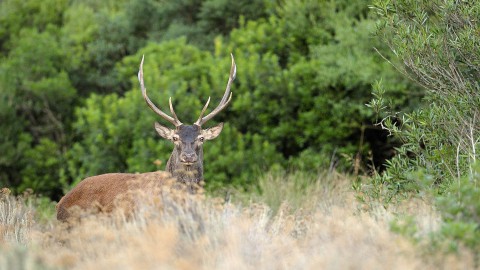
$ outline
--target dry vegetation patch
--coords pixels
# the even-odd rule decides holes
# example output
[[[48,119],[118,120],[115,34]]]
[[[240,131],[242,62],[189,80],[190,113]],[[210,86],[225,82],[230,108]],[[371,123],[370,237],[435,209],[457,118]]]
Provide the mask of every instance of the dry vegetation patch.
[[[127,216],[122,210],[109,215],[93,215],[85,217],[73,224],[52,221],[45,225],[34,221],[13,223],[13,227],[8,227],[9,221],[2,219],[2,238],[1,250],[6,251],[0,255],[0,268],[12,267],[18,264],[30,269],[58,268],[63,269],[283,269],[433,269],[440,267],[471,268],[470,259],[426,257],[421,251],[421,244],[416,245],[408,239],[391,231],[389,226],[397,213],[379,208],[368,212],[360,211],[351,191],[349,180],[342,175],[320,177],[312,182],[302,199],[298,194],[292,194],[280,187],[278,191],[285,199],[273,209],[261,201],[267,200],[267,195],[252,197],[248,203],[225,203],[221,200],[182,192],[164,193],[161,197],[137,196],[138,207],[133,216]],[[429,205],[418,201],[401,209],[417,217],[419,227],[424,234],[435,229],[439,221],[438,216]],[[3,196],[1,210],[28,219],[31,215],[31,209],[20,203],[15,208],[3,208],[9,201],[22,202],[10,196]],[[276,186],[283,181],[290,182],[301,175],[267,176],[264,185]],[[22,238],[9,237],[16,232],[21,232]]]

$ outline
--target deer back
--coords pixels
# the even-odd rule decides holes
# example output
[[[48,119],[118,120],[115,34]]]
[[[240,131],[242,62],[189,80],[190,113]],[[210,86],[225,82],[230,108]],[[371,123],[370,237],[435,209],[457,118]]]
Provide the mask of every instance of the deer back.
[[[163,171],[138,174],[112,173],[89,177],[83,180],[60,200],[56,206],[57,214],[57,219],[63,221],[67,220],[72,214],[72,212],[89,210],[90,211],[109,213],[119,206],[123,207],[126,212],[133,212],[134,203],[128,195],[134,192],[141,191],[151,193],[152,191],[161,189],[166,182],[171,181],[171,174]]]

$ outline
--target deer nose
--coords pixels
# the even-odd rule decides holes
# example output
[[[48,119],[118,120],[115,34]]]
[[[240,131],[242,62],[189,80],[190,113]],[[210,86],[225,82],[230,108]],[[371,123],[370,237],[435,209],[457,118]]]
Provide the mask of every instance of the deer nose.
[[[181,157],[180,155],[180,160],[185,163],[195,163],[197,161],[197,157],[195,153],[182,153]]]

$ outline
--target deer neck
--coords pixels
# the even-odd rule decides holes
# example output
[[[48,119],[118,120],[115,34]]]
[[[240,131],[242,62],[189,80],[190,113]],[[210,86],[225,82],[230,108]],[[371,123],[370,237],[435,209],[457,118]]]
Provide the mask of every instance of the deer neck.
[[[198,155],[198,162],[194,164],[187,166],[180,162],[178,152],[174,149],[168,161],[166,166],[166,170],[172,174],[179,182],[186,183],[194,183],[199,184],[203,179],[203,149],[200,149]]]

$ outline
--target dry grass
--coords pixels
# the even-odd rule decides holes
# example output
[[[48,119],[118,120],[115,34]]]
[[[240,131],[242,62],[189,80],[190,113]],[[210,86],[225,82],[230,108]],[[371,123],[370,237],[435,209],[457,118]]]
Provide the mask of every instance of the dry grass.
[[[1,188],[0,193],[0,243],[16,243],[26,245],[29,239],[29,232],[32,226],[33,218],[33,209],[27,206],[21,198],[16,198],[10,195],[10,190],[6,188]]]
[[[4,208],[5,203],[20,202],[6,195],[2,199],[2,210],[1,217],[15,215],[15,219],[10,218],[1,220],[2,235],[0,247],[0,269],[256,269],[461,269],[474,268],[468,253],[462,257],[440,257],[422,254],[422,244],[415,245],[404,237],[390,231],[390,223],[400,211],[415,215],[420,234],[427,234],[438,227],[439,217],[429,205],[419,202],[412,202],[393,212],[379,208],[373,211],[361,212],[350,190],[350,183],[345,177],[337,175],[315,179],[307,190],[298,188],[290,193],[279,184],[291,185],[296,175],[267,176],[264,184],[278,187],[274,203],[283,196],[285,200],[273,211],[262,202],[274,195],[264,194],[247,204],[224,204],[219,200],[176,193],[167,193],[161,198],[143,197],[141,205],[132,217],[126,217],[121,211],[109,216],[89,216],[74,224],[65,224],[55,221],[41,225],[33,220],[28,208],[19,203],[16,207]]]

